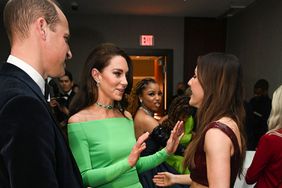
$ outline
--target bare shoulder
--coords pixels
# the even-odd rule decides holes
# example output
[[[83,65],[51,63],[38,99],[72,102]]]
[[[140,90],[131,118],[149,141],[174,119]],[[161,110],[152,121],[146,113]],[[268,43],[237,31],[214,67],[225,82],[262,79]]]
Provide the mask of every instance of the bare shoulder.
[[[232,119],[228,117],[223,117],[216,121],[219,122],[229,127],[233,132],[236,136],[237,138],[240,138],[240,133],[239,128],[236,122]],[[223,132],[219,129],[215,128],[212,128],[208,130],[206,136],[208,136],[217,137],[213,139],[221,139],[223,137],[227,137],[228,139],[228,136]],[[237,139],[239,140],[241,139]]]
[[[211,128],[206,132],[204,146],[204,150],[207,152],[211,153],[216,152],[214,153],[225,151],[231,151],[232,147],[232,143],[229,137],[223,132],[220,129],[216,128]]]
[[[136,122],[140,122],[142,124],[146,124],[150,123],[151,124],[153,122],[157,122],[157,120],[150,116],[144,113],[142,112],[144,111],[138,111],[136,114],[134,119]]]
[[[227,146],[228,146],[228,149],[231,145],[231,153],[233,153],[233,145],[231,139],[223,132],[219,129],[215,128],[212,128],[208,130],[205,136],[205,145],[209,146],[212,148],[216,147],[214,146],[219,146],[223,148]],[[224,124],[227,126],[233,131],[237,138],[237,140],[241,148],[241,141],[240,137],[241,137],[239,129],[237,124],[233,119],[226,117],[224,117],[220,119],[217,121]]]
[[[142,132],[151,132],[155,127],[159,125],[159,122],[157,120],[150,116],[146,114],[142,111],[138,111],[135,116],[134,119],[134,123],[135,127],[142,130]]]
[[[78,113],[77,113],[73,115],[68,119],[68,123],[74,123],[81,122],[81,120]]]
[[[232,119],[227,117],[223,117],[219,119],[218,122],[225,124],[227,126],[232,129],[235,134],[240,131],[239,130],[237,123]]]
[[[215,141],[220,143],[220,141],[224,141],[227,137],[228,140],[230,140],[229,138],[224,132],[217,128],[212,128],[210,129],[206,132],[205,139],[209,144],[209,141]]]

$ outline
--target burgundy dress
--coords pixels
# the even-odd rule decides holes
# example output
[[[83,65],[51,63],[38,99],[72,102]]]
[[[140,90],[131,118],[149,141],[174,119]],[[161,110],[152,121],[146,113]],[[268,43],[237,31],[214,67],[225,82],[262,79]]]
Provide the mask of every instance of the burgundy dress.
[[[233,144],[234,148],[234,153],[230,160],[231,170],[231,174],[230,187],[233,187],[237,176],[240,164],[240,149],[237,138],[235,134],[232,130],[231,128],[224,124],[219,122],[211,122],[206,128],[202,136],[201,136],[198,148],[195,154],[195,168],[190,168],[191,174],[191,178],[193,181],[206,186],[209,186],[207,176],[206,155],[204,151],[205,133],[211,128],[217,128],[219,129],[227,135],[231,140]]]

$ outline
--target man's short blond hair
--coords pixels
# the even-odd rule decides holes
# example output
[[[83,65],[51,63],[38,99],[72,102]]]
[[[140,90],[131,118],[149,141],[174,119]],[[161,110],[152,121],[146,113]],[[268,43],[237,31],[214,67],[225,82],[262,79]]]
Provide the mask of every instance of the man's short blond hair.
[[[56,25],[59,21],[58,13],[55,6],[59,6],[55,0],[9,0],[6,5],[4,11],[4,23],[8,37],[11,44],[15,36],[21,39],[26,39],[29,35],[29,27],[34,21],[40,17],[43,17],[50,26],[51,29],[54,30]]]

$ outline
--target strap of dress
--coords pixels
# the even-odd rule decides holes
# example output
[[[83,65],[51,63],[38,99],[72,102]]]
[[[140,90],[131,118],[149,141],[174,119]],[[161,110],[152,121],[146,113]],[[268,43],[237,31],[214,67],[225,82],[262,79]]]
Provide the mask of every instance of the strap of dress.
[[[211,122],[207,127],[205,132],[206,132],[211,128],[217,128],[219,129],[227,135],[231,140],[233,144],[234,148],[234,153],[239,152],[240,152],[240,149],[238,141],[236,136],[232,129],[226,125],[220,122]]]

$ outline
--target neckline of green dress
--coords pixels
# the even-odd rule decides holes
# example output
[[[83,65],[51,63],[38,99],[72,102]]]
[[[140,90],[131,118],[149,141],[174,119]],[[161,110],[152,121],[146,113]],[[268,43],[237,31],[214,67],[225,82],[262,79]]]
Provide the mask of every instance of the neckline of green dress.
[[[126,120],[133,121],[133,119],[131,119],[123,117],[113,117],[111,118],[106,118],[102,119],[92,120],[81,122],[68,123],[68,125],[75,124],[92,123],[91,122],[103,121],[118,120]]]

